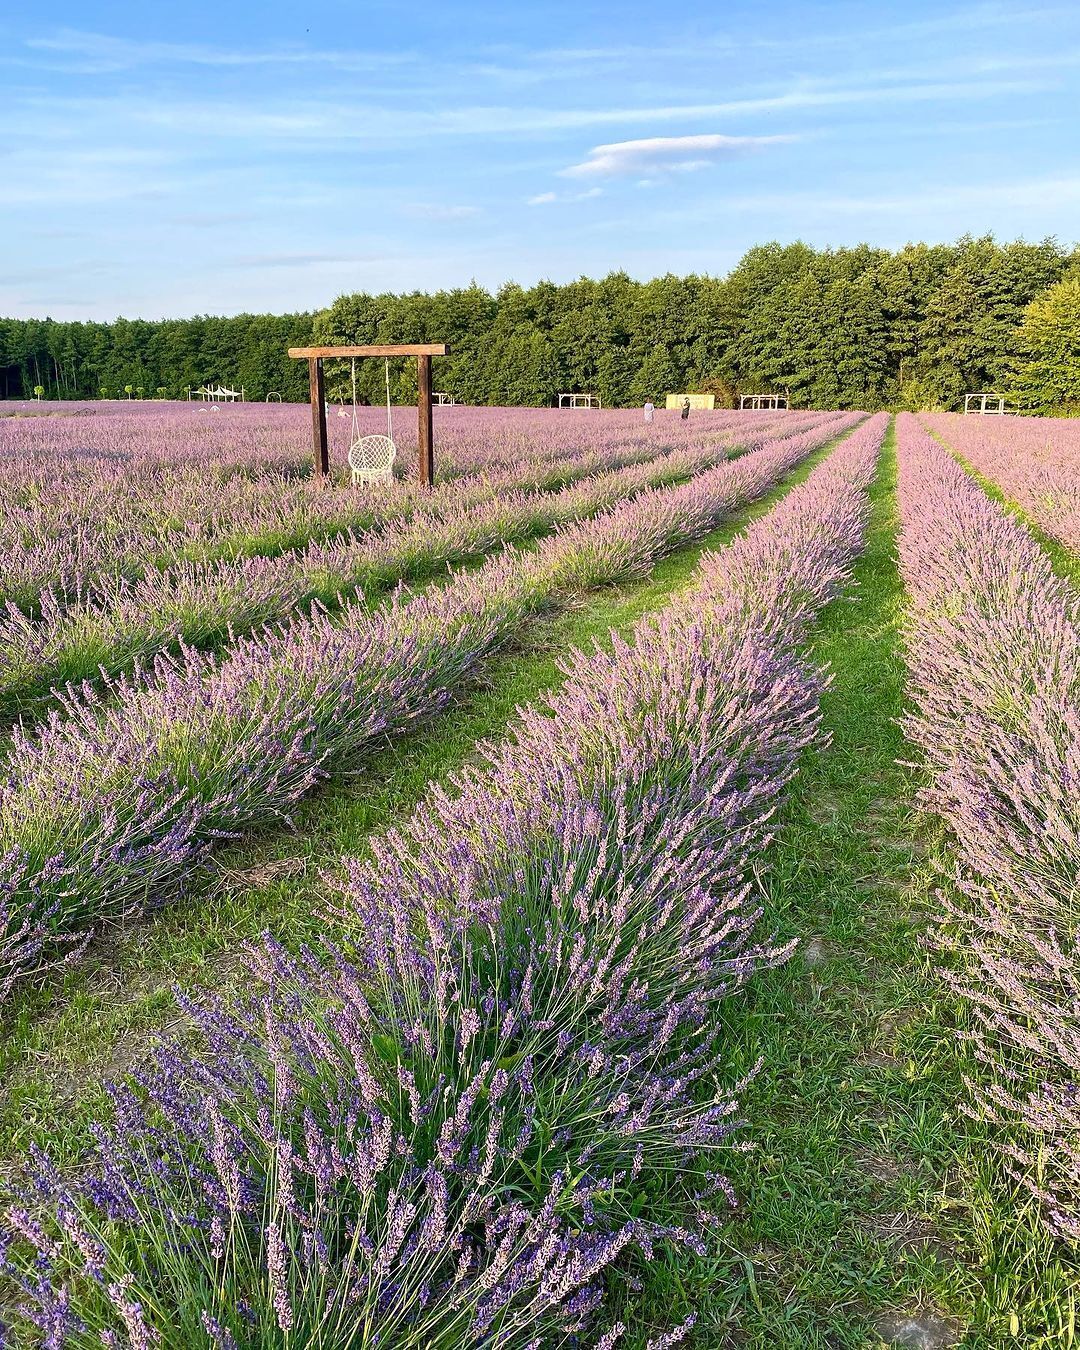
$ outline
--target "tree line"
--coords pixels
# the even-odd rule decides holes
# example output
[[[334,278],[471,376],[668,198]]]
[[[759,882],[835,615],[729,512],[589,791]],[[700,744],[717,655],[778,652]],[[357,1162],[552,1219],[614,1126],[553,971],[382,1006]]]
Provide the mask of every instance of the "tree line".
[[[0,320],[0,397],[31,397],[37,387],[49,398],[184,397],[187,389],[219,382],[260,400],[273,391],[288,401],[307,398],[307,366],[286,356],[290,344],[447,341],[452,355],[435,362],[435,386],[467,404],[546,406],[562,392],[596,392],[608,407],[634,405],[680,390],[712,391],[726,405],[744,393],[788,391],[793,407],[960,408],[966,391],[999,390],[1036,411],[1080,412],[1080,253],[1048,240],[1000,242],[988,236],[939,245],[913,244],[895,251],[862,246],[833,249],[772,243],[752,248],[726,277],[665,275],[642,283],[619,271],[598,280],[502,286],[494,295],[477,285],[429,294],[347,294],[319,313],[103,323]],[[363,402],[383,402],[385,373],[380,362],[357,362],[356,393]],[[405,400],[415,395],[414,362],[391,362],[392,397]],[[336,399],[351,398],[351,369],[343,363],[328,367],[328,391]]]

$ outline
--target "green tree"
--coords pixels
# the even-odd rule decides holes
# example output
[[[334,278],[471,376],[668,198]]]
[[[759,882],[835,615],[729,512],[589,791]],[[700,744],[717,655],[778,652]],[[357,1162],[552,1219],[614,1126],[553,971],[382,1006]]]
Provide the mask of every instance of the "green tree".
[[[924,379],[930,379],[938,400],[947,407],[960,407],[966,392],[992,390],[1008,381],[1012,368],[1014,332],[1028,304],[1041,292],[1059,280],[1067,265],[1066,254],[1053,239],[1033,245],[1021,240],[1003,246],[988,236],[960,241],[955,258],[927,302],[926,314],[919,330],[919,367]]]
[[[1055,415],[1080,416],[1080,273],[1080,269],[1071,272],[1028,305],[1015,337],[1017,355],[1016,372],[1009,386],[1010,392],[1021,405],[1040,413]]]
[[[679,371],[666,344],[658,342],[649,350],[634,376],[629,389],[630,401],[634,404],[644,404],[648,399],[663,408],[666,394],[680,392],[682,385]]]

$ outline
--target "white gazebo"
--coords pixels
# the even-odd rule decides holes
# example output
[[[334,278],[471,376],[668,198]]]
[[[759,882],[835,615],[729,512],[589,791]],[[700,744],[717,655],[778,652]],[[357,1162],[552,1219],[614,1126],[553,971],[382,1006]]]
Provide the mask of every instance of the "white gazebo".
[[[786,394],[752,394],[740,396],[740,410],[772,410],[787,410],[789,406],[789,399]]]
[[[599,395],[594,393],[580,392],[573,393],[569,392],[558,394],[558,404],[559,408],[568,407],[572,409],[581,408],[602,408],[602,401]]]
[[[245,392],[243,387],[238,391],[224,387],[220,383],[215,386],[205,385],[193,391],[188,389],[188,398],[196,397],[203,401],[210,402],[222,402],[245,401]]]
[[[432,397],[434,402],[440,406],[456,406],[456,399],[451,393],[433,391]]]
[[[965,395],[964,414],[973,414],[1005,415],[1008,410],[1006,406],[1006,397],[996,392],[976,392]]]

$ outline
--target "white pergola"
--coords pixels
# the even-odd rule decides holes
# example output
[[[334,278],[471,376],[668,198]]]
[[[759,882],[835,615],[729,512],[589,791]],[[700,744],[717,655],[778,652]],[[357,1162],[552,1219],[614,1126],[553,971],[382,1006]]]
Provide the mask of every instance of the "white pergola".
[[[965,395],[964,413],[998,415],[1005,415],[1007,411],[1005,396],[995,392],[978,392]]]
[[[450,393],[433,391],[432,397],[434,402],[440,406],[456,406],[456,401],[454,396]]]
[[[777,394],[752,394],[740,396],[740,410],[787,410],[789,406],[789,399],[787,395]]]
[[[602,401],[599,395],[592,393],[568,393],[558,394],[558,406],[561,408],[565,406],[572,409],[581,408],[602,408]]]
[[[240,391],[232,390],[219,384],[215,386],[205,385],[193,391],[189,387],[188,394],[189,401],[194,396],[204,401],[211,402],[218,402],[245,401],[245,392],[243,386]]]

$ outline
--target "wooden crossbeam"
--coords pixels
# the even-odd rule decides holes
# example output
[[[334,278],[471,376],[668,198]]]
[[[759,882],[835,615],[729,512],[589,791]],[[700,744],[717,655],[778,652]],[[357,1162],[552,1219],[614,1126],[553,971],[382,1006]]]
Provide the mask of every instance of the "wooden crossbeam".
[[[449,345],[444,343],[364,345],[358,346],[326,346],[291,348],[287,352],[292,359],[318,359],[375,357],[424,356],[444,356],[449,354]]]

